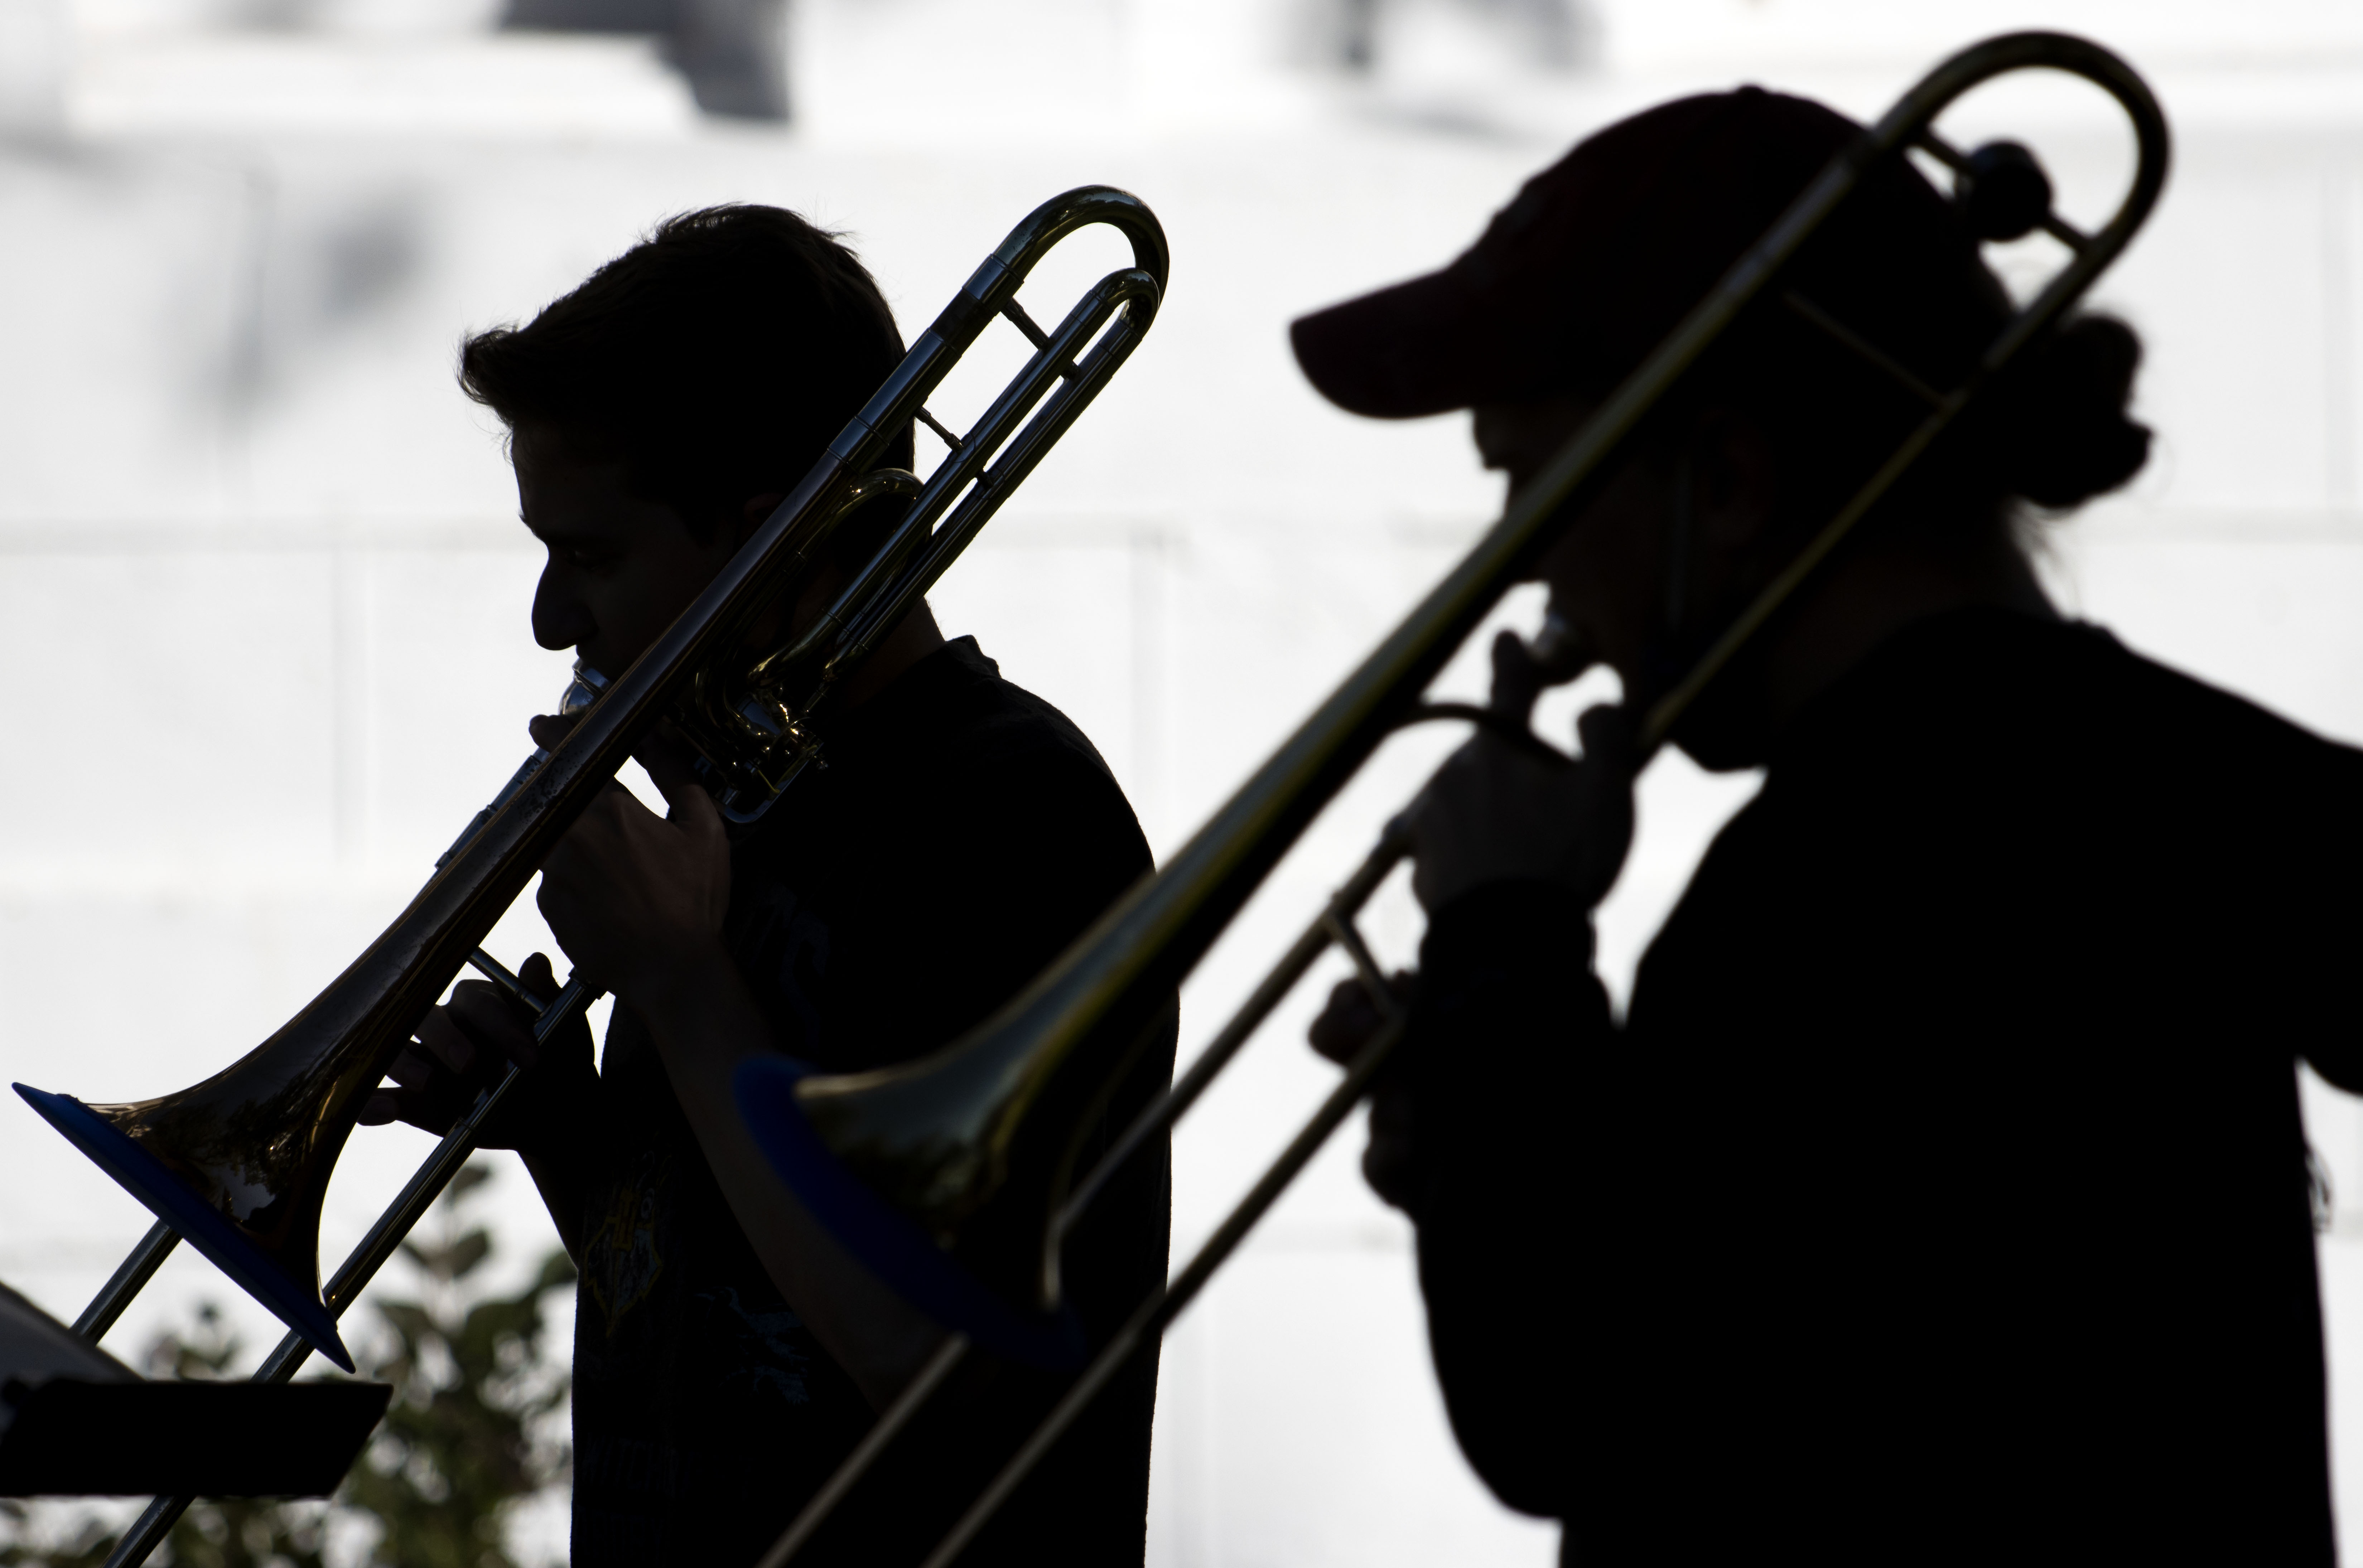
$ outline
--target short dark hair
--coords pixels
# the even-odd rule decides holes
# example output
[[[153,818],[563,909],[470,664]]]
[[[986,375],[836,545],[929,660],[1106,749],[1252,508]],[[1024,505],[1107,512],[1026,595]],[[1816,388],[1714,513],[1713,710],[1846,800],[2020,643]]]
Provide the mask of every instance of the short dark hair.
[[[528,325],[497,326],[465,339],[458,376],[466,393],[508,425],[548,424],[579,454],[621,460],[631,492],[674,507],[701,543],[737,523],[749,495],[791,490],[904,357],[903,338],[873,280],[839,237],[778,207],[731,204],[680,214],[539,312]],[[884,466],[909,467],[914,452],[907,426],[880,459]]]

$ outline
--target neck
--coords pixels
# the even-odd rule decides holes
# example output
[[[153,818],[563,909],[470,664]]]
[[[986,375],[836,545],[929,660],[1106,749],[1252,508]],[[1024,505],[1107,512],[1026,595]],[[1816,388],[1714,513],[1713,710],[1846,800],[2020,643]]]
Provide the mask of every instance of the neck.
[[[1961,552],[1935,552],[1870,547],[1842,551],[1767,628],[1752,656],[1745,652],[1708,688],[1692,714],[1677,725],[1682,747],[1705,767],[1722,769],[1757,766],[1765,759],[1778,736],[1801,711],[1893,635],[1915,623],[1960,609],[1984,606],[2056,621],[2059,613],[2044,593],[2027,559],[2006,536],[1998,533],[1991,539]]]
[[[867,658],[835,690],[834,703],[841,712],[853,712],[883,690],[903,673],[944,645],[945,640],[927,603],[922,599],[872,650]]]
[[[1876,548],[1845,554],[1807,593],[1767,650],[1761,691],[1767,733],[1777,734],[1803,708],[1894,635],[1913,624],[1957,610],[1985,606],[2056,621],[2059,613],[2045,594],[2027,558],[1999,530],[1993,536],[1960,555]]]

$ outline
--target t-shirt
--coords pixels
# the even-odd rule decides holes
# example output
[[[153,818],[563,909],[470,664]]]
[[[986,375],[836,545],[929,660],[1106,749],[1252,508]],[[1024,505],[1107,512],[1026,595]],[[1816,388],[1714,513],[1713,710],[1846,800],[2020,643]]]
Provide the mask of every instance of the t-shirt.
[[[724,936],[784,1052],[834,1073],[902,1063],[948,1043],[1010,998],[1150,866],[1147,846],[1121,791],[1081,731],[1047,703],[1004,680],[969,638],[940,647],[831,727],[824,769],[808,771],[732,852],[733,884]],[[715,1183],[645,1026],[618,1004],[601,1066],[597,1169],[586,1211],[575,1347],[573,1563],[739,1568],[761,1554],[874,1419],[874,1413],[774,1287]],[[969,1557],[1137,1564],[1142,1553],[1155,1358],[1149,1354],[1014,1503],[1009,1522]],[[1010,1428],[1044,1400],[1039,1379],[979,1360],[908,1441],[909,1454],[859,1493],[839,1529],[801,1561],[874,1561],[882,1531],[915,1534],[950,1522],[976,1482],[1016,1439]],[[1093,1339],[1164,1277],[1169,1213],[1162,1154],[1141,1161],[1103,1220],[1066,1252],[1070,1294]],[[1115,1128],[1170,1076],[1170,1031],[1130,1076],[1103,1119]],[[1060,1540],[1035,1556],[1026,1537],[1058,1517]]]
[[[1568,1557],[1584,1562],[2332,1562],[2319,1304],[2296,1062],[2363,1088],[2354,989],[2363,936],[2363,756],[2136,656],[2098,628],[1967,611],[1898,634],[1807,709],[1781,740],[1758,797],[1725,828],[1645,958],[1621,1029],[1590,972],[1586,914],[1541,883],[1484,888],[1439,913],[1425,945],[1416,1040],[1422,1268],[1439,1374],[1463,1445],[1507,1500],[1567,1520]]]

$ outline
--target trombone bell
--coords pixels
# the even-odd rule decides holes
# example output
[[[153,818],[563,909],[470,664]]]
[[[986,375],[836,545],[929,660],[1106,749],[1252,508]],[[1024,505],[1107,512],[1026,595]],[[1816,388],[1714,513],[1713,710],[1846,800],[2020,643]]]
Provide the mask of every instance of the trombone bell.
[[[1039,1295],[1020,1282],[997,1281],[972,1264],[981,1249],[967,1247],[880,1195],[913,1180],[934,1187],[958,1209],[976,1194],[993,1192],[991,1143],[953,1085],[929,1083],[924,1071],[911,1083],[882,1086],[881,1103],[851,1106],[835,1126],[813,1121],[797,1089],[815,1078],[807,1066],[784,1058],[764,1058],[742,1066],[734,1082],[738,1105],[774,1169],[820,1223],[870,1272],[925,1314],[1009,1358],[1056,1371],[1080,1367],[1088,1350],[1074,1318],[1052,1303],[1033,1307]],[[849,1165],[832,1135],[852,1138],[869,1158]],[[1034,1254],[1022,1244],[1014,1254],[1022,1267]],[[1037,1215],[1045,1210],[1021,1200],[1010,1207]]]
[[[323,1187],[351,1122],[343,1117],[286,1115],[302,1079],[272,1095],[248,1092],[244,1070],[268,1049],[179,1094],[131,1104],[90,1106],[73,1098],[15,1084],[16,1092],[68,1140],[324,1356],[349,1374],[356,1368],[320,1296],[316,1259]]]
[[[1127,1081],[1143,1052],[1174,1020],[1170,993],[1148,985],[1092,1029],[1045,1042],[1034,1025],[1039,1012],[1066,999],[1054,968],[970,1036],[915,1062],[862,1073],[827,1076],[786,1057],[760,1057],[739,1067],[733,1085],[742,1119],[779,1176],[849,1254],[923,1312],[998,1354],[1056,1371],[1079,1367],[1089,1347],[1063,1297],[1059,1270],[1064,1210],[1089,1130]]]

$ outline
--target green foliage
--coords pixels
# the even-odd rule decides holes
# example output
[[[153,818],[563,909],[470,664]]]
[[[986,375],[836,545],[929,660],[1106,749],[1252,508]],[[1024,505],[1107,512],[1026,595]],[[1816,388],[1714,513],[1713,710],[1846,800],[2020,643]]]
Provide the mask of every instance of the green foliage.
[[[545,1297],[572,1283],[575,1272],[562,1252],[549,1256],[533,1280],[513,1297],[475,1297],[464,1283],[493,1253],[488,1231],[464,1223],[457,1210],[493,1172],[472,1163],[458,1175],[438,1207],[436,1220],[403,1245],[418,1278],[417,1299],[372,1299],[387,1334],[360,1354],[363,1375],[396,1387],[387,1416],[335,1498],[326,1503],[202,1498],[187,1511],[152,1562],[172,1568],[324,1568],[331,1523],[340,1518],[361,1527],[340,1533],[377,1538],[361,1560],[372,1568],[516,1568],[503,1542],[505,1518],[514,1504],[566,1478],[571,1454],[549,1429],[569,1393],[566,1362],[542,1355]],[[100,1568],[122,1526],[87,1514],[59,1526],[17,1505],[0,1500],[0,1568]],[[166,1334],[146,1357],[150,1376],[210,1379],[235,1375],[242,1347],[211,1304],[205,1304],[192,1335]],[[351,1546],[332,1556],[349,1563]]]
[[[0,1526],[5,1526],[6,1539],[0,1539],[0,1564],[19,1568],[101,1568],[116,1538],[116,1529],[100,1518],[85,1516],[75,1520],[61,1532],[42,1530],[23,1504],[8,1499],[0,1499]]]

